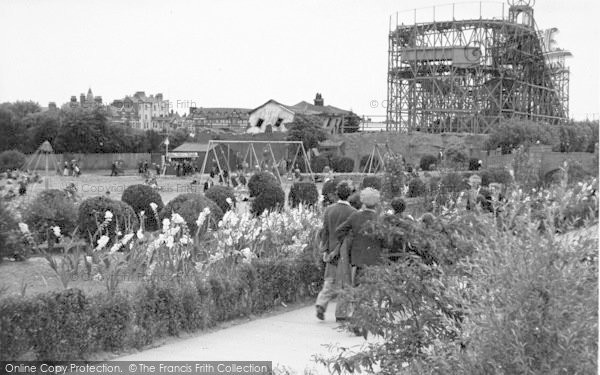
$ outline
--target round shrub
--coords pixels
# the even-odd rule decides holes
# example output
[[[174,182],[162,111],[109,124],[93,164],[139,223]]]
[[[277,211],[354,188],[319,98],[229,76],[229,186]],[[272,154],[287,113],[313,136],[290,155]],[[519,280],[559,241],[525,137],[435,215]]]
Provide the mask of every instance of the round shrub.
[[[116,235],[119,230],[124,234],[138,230],[139,222],[137,216],[133,209],[126,203],[108,198],[109,197],[99,196],[86,199],[79,205],[78,216],[79,233],[88,241],[96,235],[106,235],[113,239]],[[113,215],[112,220],[99,232],[99,227],[105,220],[105,215],[106,211],[110,211]]]
[[[161,221],[165,218],[170,218],[173,213],[179,214],[185,221],[191,233],[195,234],[198,229],[196,222],[201,212],[206,208],[210,208],[210,213],[204,224],[204,228],[208,227],[209,222],[215,229],[217,224],[223,218],[223,212],[215,202],[203,195],[195,193],[185,193],[179,195],[167,203],[167,204],[160,213],[159,217]]]
[[[467,162],[468,158],[468,156],[463,150],[455,148],[451,148],[446,151],[445,156],[446,160],[454,164],[461,165]]]
[[[251,176],[248,182],[248,186],[249,192],[250,197],[257,197],[265,187],[267,185],[272,184],[279,185],[279,181],[277,179],[273,174],[266,172],[259,172]]]
[[[127,187],[123,192],[121,200],[131,206],[135,213],[139,215],[141,211],[145,211],[144,221],[145,229],[152,231],[159,229],[160,225],[157,221],[156,216],[150,205],[151,203],[155,203],[157,205],[156,212],[160,213],[164,206],[162,199],[159,193],[149,185],[137,184]]]
[[[407,196],[412,198],[413,197],[418,197],[423,196],[426,192],[426,184],[419,178],[414,178],[409,181],[408,188]]]
[[[26,160],[26,156],[21,152],[17,150],[7,150],[0,153],[0,171],[4,172],[8,170],[19,169],[25,164]]]
[[[63,190],[53,189],[49,189],[41,192],[27,207],[23,215],[23,220],[28,225],[31,232],[35,234],[38,240],[43,241],[56,238],[50,229],[55,226],[60,227],[62,235],[70,235],[75,229],[77,225],[77,217],[78,213],[74,203]]]
[[[214,185],[205,192],[205,196],[215,202],[224,213],[230,210],[235,207],[236,203],[236,198],[234,192],[232,188],[227,186]],[[228,197],[232,201],[232,205],[226,202]]]
[[[334,171],[334,172],[343,173],[349,173],[353,172],[354,168],[354,161],[352,158],[348,157],[342,157],[338,156],[331,159],[331,166]]]
[[[424,171],[430,171],[432,166],[436,164],[437,162],[437,158],[433,155],[428,154],[423,156],[422,156],[419,163],[420,168]]]
[[[367,187],[371,187],[379,191],[381,191],[382,187],[382,180],[380,177],[376,176],[365,176],[361,184],[361,189],[363,189]]]
[[[368,172],[369,165],[371,162],[371,155],[365,155],[360,159],[360,163],[359,165],[360,171],[364,171],[366,168]],[[380,167],[380,160],[378,157],[374,157],[372,161],[371,167],[371,171],[375,171],[379,169]]]
[[[285,193],[278,184],[268,184],[264,186],[261,192],[253,201],[250,210],[251,213],[257,216],[261,215],[265,211],[271,211],[278,210],[282,209],[285,203]]]
[[[469,186],[463,178],[461,174],[457,173],[449,173],[443,176],[441,181],[441,185],[443,192],[459,192],[463,190],[468,190]]]
[[[313,173],[322,173],[325,167],[329,165],[329,160],[326,156],[322,155],[321,155],[311,159],[311,168]]]
[[[301,203],[307,206],[312,206],[318,202],[319,195],[317,187],[315,183],[306,181],[308,182],[295,182],[291,187],[288,199],[291,206],[296,207]]]

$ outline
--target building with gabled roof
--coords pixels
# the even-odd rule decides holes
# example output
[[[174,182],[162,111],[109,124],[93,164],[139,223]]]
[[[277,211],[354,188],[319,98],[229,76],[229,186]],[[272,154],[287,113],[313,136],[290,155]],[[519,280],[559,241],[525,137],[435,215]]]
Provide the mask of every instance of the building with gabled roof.
[[[282,132],[288,131],[286,125],[294,121],[297,116],[309,116],[317,119],[321,122],[324,129],[331,134],[341,132],[345,119],[355,115],[350,111],[345,110],[332,106],[325,106],[324,101],[320,93],[317,93],[313,104],[303,101],[291,106],[280,103],[272,99],[251,111],[249,117],[249,125],[247,133]]]

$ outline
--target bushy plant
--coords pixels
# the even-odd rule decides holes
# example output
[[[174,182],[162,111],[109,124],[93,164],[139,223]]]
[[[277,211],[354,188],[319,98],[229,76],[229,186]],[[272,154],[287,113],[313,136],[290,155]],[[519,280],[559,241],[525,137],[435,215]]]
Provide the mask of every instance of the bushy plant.
[[[201,194],[193,193],[185,193],[179,195],[167,203],[159,215],[160,221],[166,218],[170,218],[173,213],[179,214],[185,221],[189,229],[192,234],[196,233],[199,229],[196,222],[204,209],[208,208],[210,211],[209,215],[203,226],[206,227],[209,225],[214,229],[223,216],[223,212],[215,202]]]
[[[375,176],[367,176],[365,177],[364,177],[362,182],[360,188],[363,189],[367,187],[371,187],[375,189],[380,191],[382,190],[383,182],[381,177]]]
[[[27,253],[22,236],[18,229],[17,222],[12,212],[8,209],[3,201],[0,201],[0,264],[4,257],[11,257],[16,260],[25,260]]]
[[[323,197],[323,204],[326,206],[333,203],[337,201],[336,189],[337,185],[341,180],[338,178],[336,178],[325,181],[321,190],[321,194]]]
[[[250,212],[255,215],[261,215],[265,211],[276,211],[280,210],[284,207],[285,201],[285,194],[281,187],[277,184],[271,184],[265,184],[262,189],[259,195],[253,200],[251,205]]]
[[[236,199],[235,194],[232,188],[227,186],[214,185],[205,192],[205,196],[210,199],[214,201],[224,213],[234,208],[236,204]],[[228,198],[231,203],[228,202]]]
[[[436,164],[437,163],[437,159],[434,155],[426,154],[421,157],[419,164],[420,168],[424,171],[430,171],[432,166]]]
[[[425,183],[421,179],[417,177],[418,178],[413,178],[409,181],[408,188],[407,196],[410,197],[418,197],[422,196],[427,192],[427,188]]]
[[[249,193],[250,197],[256,197],[264,190],[265,186],[272,184],[280,185],[279,183],[274,175],[268,172],[258,172],[251,176],[250,180],[248,181],[248,185]]]
[[[139,215],[141,211],[144,211],[144,219],[145,229],[152,231],[159,229],[160,223],[157,222],[157,214],[163,209],[164,204],[160,195],[155,189],[148,185],[140,184],[127,186],[122,195],[121,200],[131,206],[135,213]],[[152,203],[156,204],[155,208],[152,207]]]
[[[300,204],[307,206],[311,206],[315,205],[318,201],[319,196],[317,187],[315,183],[311,182],[295,182],[292,186],[289,193],[289,197],[288,197],[291,207],[296,207]]]
[[[510,183],[512,181],[512,177],[509,171],[504,168],[490,168],[482,171],[478,173],[482,180],[482,186],[487,186],[491,183],[500,183],[505,185]]]
[[[86,199],[80,205],[78,211],[78,229],[80,234],[88,241],[96,239],[94,237],[105,235],[111,238],[116,236],[118,232],[125,233],[131,231],[136,231],[139,225],[138,217],[132,208],[126,203],[101,196]],[[106,214],[108,210],[111,214]]]
[[[329,165],[329,158],[326,158],[328,157],[324,155],[320,155],[312,158],[310,163],[311,165],[311,169],[313,173],[322,173],[325,167]]]
[[[331,159],[331,166],[334,172],[343,173],[349,173],[353,172],[354,168],[354,161],[351,157],[336,156]]]
[[[404,184],[405,177],[404,172],[404,160],[402,156],[390,153],[384,155],[384,166],[385,172],[383,181],[382,192],[387,199],[390,199],[401,194]]]
[[[444,155],[447,162],[448,162],[457,168],[462,169],[466,163],[469,158],[467,154],[462,150],[454,147],[447,150]]]
[[[17,150],[8,150],[0,153],[0,171],[4,171],[18,169],[22,168],[26,161],[26,156],[21,152]]]
[[[78,213],[75,204],[63,190],[53,189],[42,191],[27,207],[23,215],[23,221],[28,224],[29,228],[36,236],[39,241],[53,241],[57,239],[56,235],[52,232],[52,227],[59,227],[62,235],[71,235],[77,225],[77,217]]]

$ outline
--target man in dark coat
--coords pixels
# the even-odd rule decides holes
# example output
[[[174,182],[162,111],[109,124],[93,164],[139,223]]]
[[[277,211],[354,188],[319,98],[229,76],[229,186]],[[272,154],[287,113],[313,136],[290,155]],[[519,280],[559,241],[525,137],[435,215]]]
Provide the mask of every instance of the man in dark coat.
[[[337,264],[339,257],[341,243],[336,234],[336,228],[352,214],[357,211],[346,201],[352,192],[351,187],[345,182],[340,182],[336,188],[336,193],[339,199],[337,202],[327,207],[324,214],[322,234],[323,254],[323,259],[326,263],[323,287],[317,298],[316,304],[317,318],[323,320],[328,303],[337,295],[338,289],[336,284]],[[336,321],[345,318],[345,313],[343,310],[342,303],[338,302],[336,309]]]
[[[336,229],[336,236],[340,242],[348,235],[352,235],[352,244],[350,250],[350,261],[352,266],[356,267],[354,284],[357,285],[356,278],[361,274],[363,267],[374,265],[381,264],[383,260],[382,255],[382,246],[381,241],[369,235],[364,232],[368,223],[377,219],[377,215],[375,209],[380,201],[380,195],[377,190],[370,188],[364,188],[360,194],[360,200],[363,204],[363,208],[353,213]]]

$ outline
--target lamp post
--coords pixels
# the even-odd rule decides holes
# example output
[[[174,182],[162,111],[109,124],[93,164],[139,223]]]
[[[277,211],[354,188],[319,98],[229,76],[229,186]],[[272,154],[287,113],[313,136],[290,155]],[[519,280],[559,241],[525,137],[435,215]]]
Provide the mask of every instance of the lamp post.
[[[165,146],[165,155],[164,166],[162,167],[166,166],[168,155],[168,148],[170,141],[169,143],[168,135],[164,142]]]

